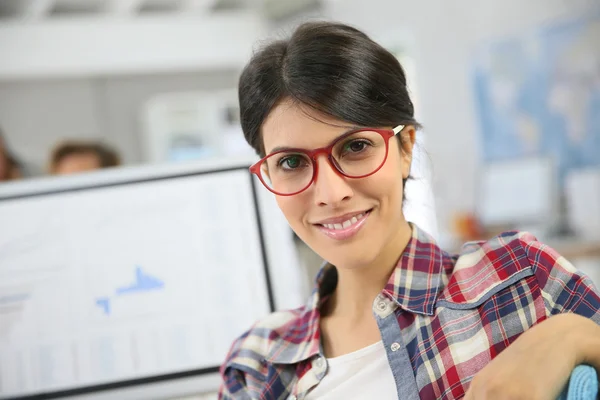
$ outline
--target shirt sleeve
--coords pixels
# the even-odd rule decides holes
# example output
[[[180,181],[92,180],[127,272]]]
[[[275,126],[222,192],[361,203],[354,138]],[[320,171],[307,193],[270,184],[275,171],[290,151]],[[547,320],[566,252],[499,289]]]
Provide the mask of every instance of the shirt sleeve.
[[[600,292],[588,276],[575,268],[572,264],[552,248],[537,241],[535,237],[530,234],[524,234],[522,239],[530,264],[531,264],[540,287],[545,305],[547,316],[570,312],[589,318],[600,325]]]
[[[243,372],[238,369],[231,367],[231,363],[235,356],[239,353],[243,339],[247,334],[246,332],[242,337],[237,339],[232,345],[226,360],[220,368],[220,372],[222,380],[218,395],[218,400],[242,400],[251,399],[247,391],[246,380]]]
[[[250,398],[246,390],[244,379],[241,372],[237,370],[232,369],[228,369],[222,374],[223,380],[218,393],[218,400],[245,400]]]

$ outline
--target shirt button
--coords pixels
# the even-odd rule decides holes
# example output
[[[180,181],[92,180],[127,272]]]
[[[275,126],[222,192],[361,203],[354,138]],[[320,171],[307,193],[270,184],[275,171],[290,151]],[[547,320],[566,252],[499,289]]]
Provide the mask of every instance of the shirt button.
[[[377,303],[377,308],[381,311],[385,311],[387,308],[387,304],[383,301],[381,301]]]
[[[395,352],[401,348],[399,347],[401,347],[399,343],[395,342],[390,346],[391,351],[394,352]]]
[[[297,400],[297,397],[293,395],[291,395],[288,400]]]
[[[323,366],[323,359],[321,358],[317,358],[316,362],[315,363],[316,367],[318,368],[322,368]]]

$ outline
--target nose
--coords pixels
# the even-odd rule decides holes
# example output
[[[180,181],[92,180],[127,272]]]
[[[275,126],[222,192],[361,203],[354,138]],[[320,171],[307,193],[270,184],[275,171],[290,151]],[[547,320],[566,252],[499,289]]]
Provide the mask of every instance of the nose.
[[[315,178],[314,187],[314,200],[316,205],[321,206],[327,205],[335,207],[341,206],[343,202],[347,201],[353,197],[353,191],[345,177],[341,175],[329,161],[325,155],[320,155],[316,161],[318,170]]]

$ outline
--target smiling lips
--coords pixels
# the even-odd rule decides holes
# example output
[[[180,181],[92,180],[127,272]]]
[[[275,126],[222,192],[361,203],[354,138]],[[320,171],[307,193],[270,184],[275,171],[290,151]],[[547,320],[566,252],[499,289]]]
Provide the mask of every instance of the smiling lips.
[[[362,212],[346,214],[346,215],[340,217],[324,220],[319,223],[315,224],[324,234],[333,239],[340,240],[345,240],[350,238],[357,234],[367,220],[371,210]]]

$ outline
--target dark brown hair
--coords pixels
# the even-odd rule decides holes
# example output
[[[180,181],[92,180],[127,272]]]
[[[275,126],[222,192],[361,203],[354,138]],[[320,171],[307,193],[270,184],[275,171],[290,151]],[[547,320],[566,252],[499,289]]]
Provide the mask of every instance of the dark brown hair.
[[[264,121],[276,105],[285,100],[290,100],[309,107],[336,119],[360,126],[373,127],[407,125],[420,126],[414,118],[414,107],[409,95],[404,70],[395,56],[357,29],[343,24],[330,22],[311,22],[300,25],[287,40],[279,40],[269,44],[256,52],[244,69],[239,80],[239,96],[241,124],[246,140],[260,156],[265,155],[261,131]]]
[[[68,156],[75,154],[90,154],[96,156],[99,162],[100,168],[106,168],[120,165],[121,161],[117,152],[113,149],[105,144],[93,142],[73,141],[68,141],[60,144],[56,147],[52,153],[50,163],[50,171],[53,172],[59,163]]]

